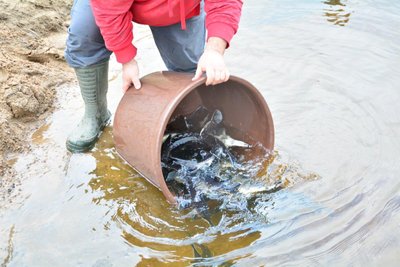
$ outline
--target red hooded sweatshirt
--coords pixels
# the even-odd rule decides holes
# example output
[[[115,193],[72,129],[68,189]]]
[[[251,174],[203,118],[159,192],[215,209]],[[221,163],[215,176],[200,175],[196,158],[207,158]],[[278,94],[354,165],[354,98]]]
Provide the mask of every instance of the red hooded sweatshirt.
[[[166,26],[181,22],[182,30],[186,30],[186,19],[200,14],[200,0],[91,0],[91,3],[96,23],[99,27],[105,42],[107,48],[115,53],[118,62],[123,63],[128,62],[136,56],[136,49],[132,43],[133,38],[132,27],[133,29],[132,21],[142,24],[153,26]],[[242,6],[242,0],[205,0],[206,24],[206,28],[208,32],[208,38],[213,37],[219,37],[225,40],[229,44],[233,36],[237,32]]]

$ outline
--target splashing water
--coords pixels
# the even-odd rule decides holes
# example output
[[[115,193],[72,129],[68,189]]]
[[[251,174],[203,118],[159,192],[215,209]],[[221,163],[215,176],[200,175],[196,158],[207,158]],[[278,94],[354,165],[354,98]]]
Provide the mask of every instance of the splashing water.
[[[162,164],[164,177],[169,188],[177,196],[178,204],[182,209],[191,207],[211,224],[209,211],[211,206],[224,211],[231,211],[252,212],[254,204],[258,197],[277,191],[286,186],[287,181],[276,175],[270,175],[279,171],[276,165],[271,165],[275,155],[258,142],[247,143],[234,139],[228,135],[223,122],[223,113],[218,109],[211,113],[204,106],[199,106],[194,112],[186,116],[178,116],[168,125],[162,148]]]

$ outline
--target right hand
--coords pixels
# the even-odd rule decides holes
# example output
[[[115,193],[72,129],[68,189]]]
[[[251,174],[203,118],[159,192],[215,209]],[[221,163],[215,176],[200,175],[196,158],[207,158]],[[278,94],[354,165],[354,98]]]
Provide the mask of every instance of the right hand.
[[[132,59],[132,60],[126,63],[122,64],[122,69],[123,89],[124,93],[130,88],[132,84],[133,84],[136,89],[140,89],[141,87],[141,83],[139,77],[139,68],[137,63],[135,59]]]

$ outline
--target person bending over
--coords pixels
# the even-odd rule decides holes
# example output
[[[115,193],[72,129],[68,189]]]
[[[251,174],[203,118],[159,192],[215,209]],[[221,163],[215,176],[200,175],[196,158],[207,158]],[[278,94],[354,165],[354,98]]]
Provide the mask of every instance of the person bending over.
[[[71,22],[68,32],[65,55],[68,64],[75,69],[85,107],[85,112],[83,118],[67,139],[66,145],[68,150],[74,153],[88,151],[94,146],[102,130],[110,120],[111,112],[107,109],[108,71],[108,62],[111,54],[114,53],[118,62],[122,64],[123,91],[127,90],[133,85],[136,89],[140,89],[139,69],[135,58],[137,50],[133,43],[133,21],[140,24],[149,25],[157,47],[166,66],[170,71],[194,73],[193,80],[199,79],[206,72],[206,85],[214,85],[228,80],[230,75],[225,63],[223,55],[232,38],[237,31],[242,9],[242,0],[165,0],[74,0],[71,12]]]

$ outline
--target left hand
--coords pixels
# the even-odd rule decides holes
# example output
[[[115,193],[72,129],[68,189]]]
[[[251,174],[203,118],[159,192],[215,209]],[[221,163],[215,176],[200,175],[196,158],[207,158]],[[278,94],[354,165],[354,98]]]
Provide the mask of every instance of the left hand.
[[[211,37],[208,42],[204,52],[200,58],[198,64],[196,72],[192,80],[194,81],[199,79],[205,71],[207,76],[206,85],[215,85],[220,83],[225,82],[229,79],[230,74],[225,64],[223,56],[224,51],[227,43],[222,39],[215,37]]]

